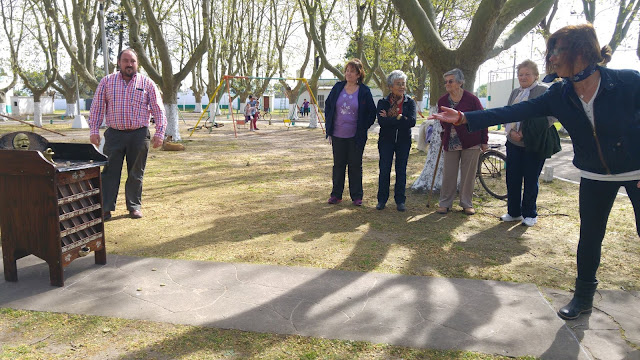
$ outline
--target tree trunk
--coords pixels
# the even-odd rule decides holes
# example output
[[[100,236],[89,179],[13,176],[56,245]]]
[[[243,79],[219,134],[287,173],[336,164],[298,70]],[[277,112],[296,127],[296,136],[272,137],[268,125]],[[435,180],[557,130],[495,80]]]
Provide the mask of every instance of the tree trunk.
[[[41,126],[43,125],[42,120],[41,102],[39,101],[36,102],[34,98],[34,125],[42,127]]]
[[[202,95],[199,91],[198,93],[194,93],[195,101],[195,105],[194,112],[197,113],[202,113],[203,109],[202,104]]]
[[[6,92],[1,90],[0,91],[0,114],[5,115],[7,114],[6,107]],[[6,119],[4,118],[0,118],[0,121],[6,121]]]
[[[289,106],[289,111],[288,116],[287,118],[291,120],[293,122],[299,119],[298,117],[297,104],[295,103],[290,103]]]
[[[416,109],[417,115],[425,115],[423,112],[424,107],[424,102],[421,96],[420,100],[416,99]]]
[[[77,102],[71,102],[73,103],[67,102],[66,104],[66,108],[65,117],[72,117],[79,113],[79,109],[77,109]]]
[[[411,187],[413,190],[420,191],[430,191],[433,181],[433,191],[441,189],[442,180],[443,158],[444,154],[442,154],[443,150],[440,150],[442,143],[440,135],[443,129],[439,121],[434,121],[434,128],[427,154],[425,164],[421,174],[414,182]],[[436,175],[435,182],[433,179],[434,170],[436,170]],[[435,107],[432,107],[431,112],[435,111]],[[436,168],[436,162],[437,166],[437,171]]]
[[[181,139],[178,127],[179,123],[178,112],[178,107],[177,103],[165,103],[164,106],[167,119],[167,125],[165,133],[165,137],[171,136],[173,141],[180,141]]]
[[[209,107],[209,111],[211,114],[215,114],[217,117],[217,115],[221,115],[221,113],[220,109],[218,105],[218,102],[212,102]]]
[[[317,128],[318,126],[318,116],[317,112],[319,111],[318,107],[314,104],[310,104],[310,111],[309,124],[309,128]]]

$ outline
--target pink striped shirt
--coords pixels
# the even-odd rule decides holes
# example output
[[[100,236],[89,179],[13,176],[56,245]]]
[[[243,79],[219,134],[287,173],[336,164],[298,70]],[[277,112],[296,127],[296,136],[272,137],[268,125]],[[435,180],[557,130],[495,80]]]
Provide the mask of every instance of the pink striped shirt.
[[[166,127],[167,121],[163,104],[159,91],[151,79],[139,73],[135,74],[127,85],[120,72],[109,75],[101,80],[96,90],[91,107],[89,121],[91,135],[99,134],[99,128],[103,118],[106,114],[106,125],[111,128],[122,130],[132,130],[149,126],[151,114],[155,120],[155,137],[163,139]]]

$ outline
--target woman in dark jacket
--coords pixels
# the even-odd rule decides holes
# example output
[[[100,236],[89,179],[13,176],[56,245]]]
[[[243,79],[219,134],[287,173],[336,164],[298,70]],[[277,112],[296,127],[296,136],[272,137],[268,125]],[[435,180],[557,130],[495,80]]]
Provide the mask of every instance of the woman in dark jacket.
[[[552,117],[527,118],[522,121],[506,124],[505,128],[507,137],[506,147],[507,155],[506,163],[507,213],[501,216],[501,221],[522,221],[522,225],[533,226],[537,223],[537,199],[539,188],[539,178],[546,159],[560,150],[560,139],[553,123],[557,120]],[[538,97],[546,91],[547,87],[537,82],[539,75],[537,64],[530,60],[526,60],[517,66],[517,74],[520,87],[512,91],[507,104],[510,105]],[[547,150],[546,144],[550,144]]]
[[[407,75],[400,70],[394,70],[387,76],[387,84],[391,92],[388,96],[379,100],[377,108],[380,131],[378,144],[379,156],[379,179],[376,210],[383,210],[389,197],[390,175],[395,152],[395,160],[396,182],[394,188],[394,198],[398,211],[406,211],[405,200],[406,170],[411,144],[411,129],[416,123],[416,106],[414,101],[405,94]]]
[[[582,313],[591,312],[594,295],[598,284],[596,273],[600,263],[602,241],[604,237],[608,218],[619,188],[624,185],[635,212],[637,232],[640,236],[640,134],[640,72],[633,70],[614,70],[599,66],[611,60],[611,49],[607,46],[600,48],[594,28],[591,24],[564,27],[553,34],[547,41],[547,72],[554,78],[558,76],[564,79],[553,84],[542,96],[515,105],[478,112],[462,113],[454,109],[444,108],[441,113],[431,116],[439,120],[460,125],[466,124],[470,130],[510,122],[514,119],[541,116],[555,116],[571,135],[574,151],[574,164],[581,172],[579,197],[580,219],[580,236],[577,252],[577,275],[574,295],[572,301],[557,312],[562,319],[575,319]]]
[[[325,116],[327,136],[332,146],[334,162],[332,174],[333,186],[328,204],[336,204],[342,201],[342,194],[344,189],[345,173],[348,165],[349,191],[354,206],[361,206],[363,197],[362,174],[362,157],[367,138],[367,132],[369,128],[375,122],[376,110],[370,89],[362,83],[365,76],[362,63],[357,59],[353,59],[345,65],[345,81],[336,83],[325,101]]]

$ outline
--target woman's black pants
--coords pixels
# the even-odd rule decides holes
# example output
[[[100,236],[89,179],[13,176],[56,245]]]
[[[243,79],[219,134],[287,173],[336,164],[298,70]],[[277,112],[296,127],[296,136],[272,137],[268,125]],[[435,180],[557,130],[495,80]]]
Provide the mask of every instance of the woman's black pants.
[[[346,170],[348,166],[349,188],[350,196],[353,201],[363,199],[362,170],[362,160],[364,148],[364,144],[360,145],[356,143],[355,137],[351,138],[340,138],[332,136],[332,145],[334,164],[332,174],[333,186],[331,196],[342,199],[344,187]]]
[[[638,180],[614,182],[606,181],[599,181],[581,178],[579,197],[580,227],[580,236],[577,253],[577,278],[583,281],[590,282],[596,282],[596,272],[600,263],[602,242],[604,237],[608,218],[618,191],[621,186],[625,187],[628,196],[632,203],[635,212],[636,230],[640,237],[640,190],[637,186]]]

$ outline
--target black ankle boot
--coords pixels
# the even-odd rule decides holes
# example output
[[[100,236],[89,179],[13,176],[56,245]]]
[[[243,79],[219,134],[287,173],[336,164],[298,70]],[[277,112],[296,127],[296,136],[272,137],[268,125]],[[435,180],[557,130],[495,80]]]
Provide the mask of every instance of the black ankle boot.
[[[581,313],[589,313],[592,311],[593,299],[598,283],[597,281],[593,282],[587,282],[577,279],[576,278],[576,283],[574,297],[569,303],[558,311],[558,315],[563,319],[568,320],[572,320],[578,318]]]

